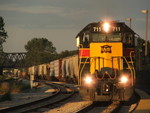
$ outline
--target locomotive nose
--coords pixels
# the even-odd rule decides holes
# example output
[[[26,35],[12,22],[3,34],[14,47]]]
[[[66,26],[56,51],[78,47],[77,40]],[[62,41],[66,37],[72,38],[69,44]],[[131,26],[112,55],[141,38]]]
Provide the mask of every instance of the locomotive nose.
[[[105,84],[104,87],[103,91],[105,92],[103,93],[107,92],[111,91],[109,90],[111,89],[109,84]]]

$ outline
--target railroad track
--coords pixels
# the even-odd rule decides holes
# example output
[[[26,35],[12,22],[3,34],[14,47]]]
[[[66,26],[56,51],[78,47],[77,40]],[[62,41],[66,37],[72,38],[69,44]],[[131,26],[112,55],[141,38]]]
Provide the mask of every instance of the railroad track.
[[[57,104],[62,102],[67,99],[68,99],[72,96],[77,92],[74,88],[67,86],[64,84],[62,84],[46,82],[47,85],[50,85],[56,89],[56,92],[52,93],[54,94],[50,96],[43,99],[42,99],[28,103],[12,107],[4,109],[2,109],[1,108],[0,113],[27,113],[36,112],[34,111],[38,112],[42,112],[43,110],[46,111],[58,106]]]
[[[120,102],[116,101],[112,102],[95,102],[88,106],[78,111],[77,113],[110,113],[117,109],[118,109],[119,105],[120,107]]]
[[[140,99],[137,93],[134,93],[134,97],[133,95],[130,100],[128,102],[124,102],[120,103],[119,101],[109,102],[96,102],[89,105],[82,109],[81,109],[75,113],[132,113],[136,108],[138,104]]]

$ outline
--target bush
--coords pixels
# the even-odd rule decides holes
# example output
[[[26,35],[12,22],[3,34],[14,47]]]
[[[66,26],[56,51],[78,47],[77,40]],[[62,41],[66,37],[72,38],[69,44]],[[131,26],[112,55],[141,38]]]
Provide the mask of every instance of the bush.
[[[0,76],[0,80],[3,80],[3,76],[1,74]]]
[[[21,91],[23,91],[29,89],[30,89],[30,85],[24,84],[22,84],[21,88],[20,86]]]
[[[0,86],[0,94],[4,94],[10,91],[10,86],[8,82],[2,82]]]
[[[12,93],[8,92],[3,95],[2,96],[0,99],[0,101],[4,101],[9,100],[10,101],[12,99],[11,94]]]
[[[22,82],[11,79],[7,80],[6,80],[1,83],[0,84],[0,94],[2,95],[0,99],[0,101],[11,100],[11,94],[14,93],[18,93],[22,91],[26,90],[30,88],[30,85],[26,84],[23,84]]]

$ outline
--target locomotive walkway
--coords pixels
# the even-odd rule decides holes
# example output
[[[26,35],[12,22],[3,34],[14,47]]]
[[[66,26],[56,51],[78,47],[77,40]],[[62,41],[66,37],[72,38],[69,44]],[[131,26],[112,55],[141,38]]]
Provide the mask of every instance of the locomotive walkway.
[[[140,98],[141,98],[139,103],[136,109],[133,113],[150,113],[150,95],[149,95],[143,91],[139,89],[136,89],[136,92],[139,94]]]

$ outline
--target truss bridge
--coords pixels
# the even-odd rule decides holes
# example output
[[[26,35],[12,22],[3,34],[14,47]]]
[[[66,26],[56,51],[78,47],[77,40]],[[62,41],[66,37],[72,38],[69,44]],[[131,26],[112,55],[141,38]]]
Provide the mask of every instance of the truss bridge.
[[[24,53],[4,53],[0,54],[0,68],[22,68],[27,66],[25,62],[26,55],[25,51]]]

